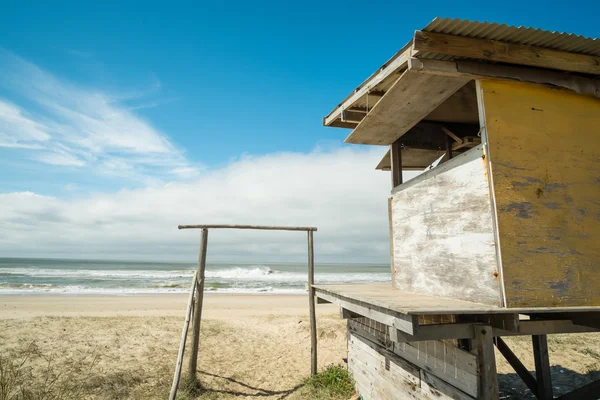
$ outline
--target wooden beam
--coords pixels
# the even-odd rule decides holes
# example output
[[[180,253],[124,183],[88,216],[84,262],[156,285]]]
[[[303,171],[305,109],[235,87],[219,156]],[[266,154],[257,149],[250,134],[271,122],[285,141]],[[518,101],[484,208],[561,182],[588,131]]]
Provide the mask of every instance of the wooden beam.
[[[310,329],[311,339],[311,375],[317,375],[317,335],[316,318],[315,301],[314,276],[314,254],[313,235],[313,231],[309,230],[307,233],[308,243],[308,276],[309,298]]]
[[[369,318],[389,326],[394,327],[406,333],[413,335],[418,331],[418,317],[413,315],[406,315],[398,313],[394,313],[394,315],[388,314],[378,310],[373,305],[371,309],[368,304],[360,305],[332,295],[320,291],[315,293],[316,295],[328,301],[337,303],[338,304],[345,309],[361,316]]]
[[[495,357],[492,330],[491,326],[476,326],[474,330],[479,374],[479,390],[478,399],[487,400],[495,400],[499,399],[499,391]]]
[[[519,323],[519,330],[515,332],[507,330],[494,328],[494,336],[505,336],[528,335],[554,334],[565,333],[573,333],[598,332],[599,330],[594,328],[576,325],[570,320],[541,320],[537,321],[531,320],[521,320]]]
[[[196,384],[196,376],[198,356],[199,344],[203,302],[205,275],[208,229],[203,229],[201,233],[200,247],[196,275],[197,280],[193,319],[192,334],[192,344],[188,368],[188,376],[192,383]]]
[[[236,225],[219,224],[215,225],[179,225],[177,229],[242,229],[265,230],[272,230],[295,231],[317,231],[317,227],[304,227],[282,226],[272,226],[250,225]]]
[[[414,51],[421,53],[434,53],[486,60],[511,64],[523,65],[596,75],[600,75],[600,57],[555,50],[539,47],[520,44],[515,44],[493,40],[472,38],[420,31],[416,31],[413,42]]]
[[[323,125],[327,126],[331,126],[334,121],[339,120],[342,111],[350,108],[361,98],[367,94],[381,97],[382,92],[376,89],[377,85],[389,78],[393,79],[395,74],[407,67],[407,61],[411,55],[411,47],[405,47],[397,53],[376,72],[373,74],[340,104],[328,115],[323,120]]]
[[[341,115],[341,121],[343,122],[352,123],[356,123],[356,124],[360,123],[365,116],[366,116],[366,112],[361,112],[353,110],[344,110]]]
[[[600,98],[600,81],[594,79],[565,72],[524,66],[485,63],[466,60],[445,61],[429,59],[421,59],[411,58],[408,63],[410,68],[426,73],[458,77],[469,77],[473,79],[482,79],[489,78],[533,83],[563,88],[580,94],[593,95]]]
[[[551,374],[548,352],[547,337],[546,335],[533,335],[532,338],[536,375],[537,394],[536,395],[539,400],[553,400],[553,392]]]
[[[422,73],[408,69],[403,74],[366,116],[348,137],[345,143],[384,145],[390,145],[407,132],[469,81],[469,78],[444,76]]]
[[[391,175],[392,189],[399,185],[403,183],[402,168],[402,145],[400,139],[397,139],[390,147]]]
[[[328,301],[318,297],[319,296],[315,296],[316,305],[317,304],[330,304],[332,303]]]
[[[531,391],[535,395],[537,396],[537,383],[534,377],[522,363],[516,355],[512,351],[504,341],[499,337],[495,338],[496,346],[500,352]]]
[[[474,325],[469,323],[466,324],[438,324],[420,325],[417,334],[411,335],[392,327],[389,330],[391,340],[398,343],[410,342],[414,342],[434,340],[461,339],[474,339]]]
[[[340,307],[340,318],[343,319],[352,319],[361,318],[362,316],[343,307]]]
[[[596,380],[598,381],[593,382],[559,397],[555,400],[597,400],[600,396],[600,380]]]

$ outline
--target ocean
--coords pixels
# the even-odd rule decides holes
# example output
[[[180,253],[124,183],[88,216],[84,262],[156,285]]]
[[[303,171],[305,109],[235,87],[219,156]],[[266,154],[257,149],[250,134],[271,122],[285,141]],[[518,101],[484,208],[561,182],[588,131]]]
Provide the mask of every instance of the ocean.
[[[55,259],[0,258],[0,294],[91,294],[124,295],[166,293],[188,293],[196,266],[195,263],[112,261],[89,260]],[[299,294],[306,293],[307,277],[307,265],[303,263],[215,263],[207,262],[205,291],[219,293],[288,294]],[[391,278],[389,265],[373,264],[315,264],[315,283],[325,284],[348,283],[389,282]]]

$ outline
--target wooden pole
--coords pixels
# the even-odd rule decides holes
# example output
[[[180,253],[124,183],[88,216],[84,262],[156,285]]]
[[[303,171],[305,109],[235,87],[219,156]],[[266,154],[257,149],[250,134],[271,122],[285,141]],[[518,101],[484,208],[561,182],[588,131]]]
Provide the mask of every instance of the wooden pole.
[[[314,284],[314,258],[313,235],[313,231],[308,231],[308,274],[309,296],[309,309],[310,317],[311,339],[311,375],[316,375],[317,371],[317,338],[316,323],[315,300],[315,294],[313,286]]]
[[[197,275],[196,295],[194,307],[194,311],[192,335],[192,346],[190,354],[188,373],[192,383],[196,383],[196,377],[198,353],[199,345],[200,329],[202,313],[204,286],[206,261],[208,229],[202,229],[199,256],[196,277]]]
[[[402,168],[402,154],[401,139],[399,139],[390,145],[391,167],[391,173],[392,189],[399,185],[403,183]]]
[[[197,271],[194,275],[189,297],[185,320],[182,332],[182,336],[180,344],[172,386],[169,397],[169,400],[174,400],[176,396],[180,379],[183,359],[184,352],[186,344],[187,334],[189,327],[190,319],[194,303],[194,293],[196,289],[197,279]]]
[[[537,393],[537,398],[541,400],[549,400],[553,399],[553,392],[551,375],[548,352],[547,337],[546,335],[532,335],[532,340],[536,373]]]
[[[477,346],[477,355],[479,382],[478,389],[479,393],[477,398],[484,400],[495,400],[499,399],[499,391],[493,340],[493,331],[491,326],[479,325],[475,325],[474,329],[475,339]]]

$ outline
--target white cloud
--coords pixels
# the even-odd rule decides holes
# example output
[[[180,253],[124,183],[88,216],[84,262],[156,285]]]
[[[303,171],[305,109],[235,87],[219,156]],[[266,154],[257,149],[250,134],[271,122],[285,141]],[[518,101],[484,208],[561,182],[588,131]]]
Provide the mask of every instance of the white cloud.
[[[27,108],[0,99],[0,147],[17,147],[32,150],[31,158],[47,164],[76,167],[87,167],[104,174],[118,174],[125,164],[128,170],[136,170],[127,177],[144,181],[162,176],[167,180],[181,178],[178,171],[185,170],[188,177],[195,168],[171,142],[167,136],[132,111],[137,107],[121,103],[143,96],[148,93],[109,94],[97,89],[83,88],[49,74],[33,64],[0,48],[0,86],[27,100]],[[152,84],[152,90],[158,90],[161,84],[156,80]],[[146,103],[138,107],[148,107]]]
[[[11,103],[0,99],[0,147],[4,147],[27,148],[32,149],[41,148],[40,143],[46,142],[50,139],[50,135],[46,132],[47,128],[33,120],[15,105]]]
[[[0,254],[4,256],[40,256],[183,260],[193,261],[196,257],[199,231],[177,231],[177,224],[215,223],[318,226],[319,231],[315,234],[316,262],[351,262],[370,261],[387,262],[389,256],[387,200],[390,189],[389,173],[373,170],[386,149],[380,148],[343,148],[306,154],[298,153],[280,153],[257,157],[244,157],[221,169],[205,171],[192,182],[182,182],[67,200],[41,196],[29,192],[0,194]],[[289,260],[304,261],[306,257],[306,233],[297,232],[214,231],[209,234],[208,256],[210,260],[252,261]]]

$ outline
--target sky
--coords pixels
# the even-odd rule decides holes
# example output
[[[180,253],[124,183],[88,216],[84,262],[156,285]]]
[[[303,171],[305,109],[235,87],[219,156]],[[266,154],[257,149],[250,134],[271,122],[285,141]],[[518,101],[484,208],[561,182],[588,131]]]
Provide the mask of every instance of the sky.
[[[373,170],[386,148],[342,144],[349,130],[322,127],[322,120],[335,106],[436,16],[492,21],[575,33],[592,37],[600,36],[597,21],[600,3],[592,1],[573,7],[562,1],[453,2],[431,1],[424,3],[347,1],[341,2],[234,1],[190,2],[35,2],[3,0],[0,15],[0,257],[51,257],[193,261],[197,250],[198,232],[176,231],[177,224],[220,223],[317,226],[315,256],[318,262],[389,262],[387,202],[390,186],[390,174]],[[305,234],[293,233],[213,231],[209,238],[209,258],[225,261],[286,260],[301,261],[306,258]]]

